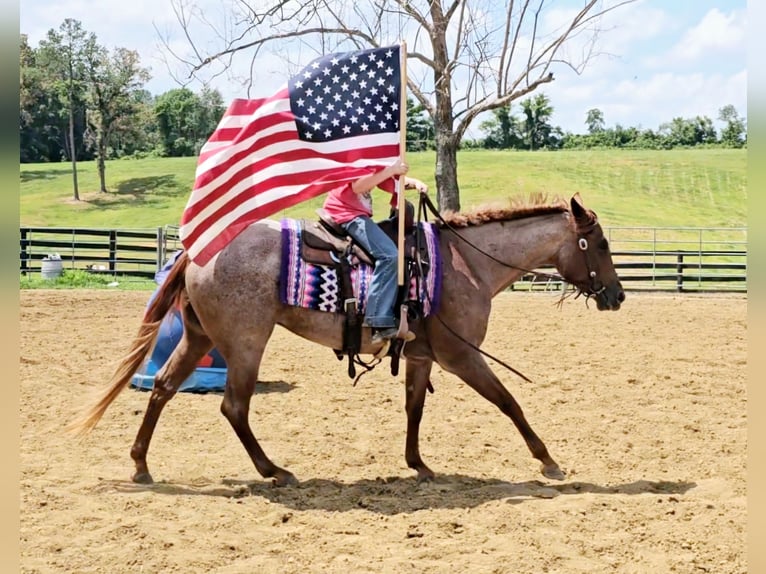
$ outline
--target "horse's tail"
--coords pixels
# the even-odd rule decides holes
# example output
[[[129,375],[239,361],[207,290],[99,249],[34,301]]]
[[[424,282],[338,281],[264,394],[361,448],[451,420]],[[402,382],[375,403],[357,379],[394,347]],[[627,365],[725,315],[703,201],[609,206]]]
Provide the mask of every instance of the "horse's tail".
[[[185,274],[189,259],[184,251],[176,261],[146,312],[139,330],[128,351],[114,372],[108,385],[93,404],[82,412],[77,419],[67,426],[67,430],[76,435],[84,435],[94,428],[109,406],[127,385],[136,371],[140,368],[146,357],[153,348],[163,319],[176,303],[185,287]]]

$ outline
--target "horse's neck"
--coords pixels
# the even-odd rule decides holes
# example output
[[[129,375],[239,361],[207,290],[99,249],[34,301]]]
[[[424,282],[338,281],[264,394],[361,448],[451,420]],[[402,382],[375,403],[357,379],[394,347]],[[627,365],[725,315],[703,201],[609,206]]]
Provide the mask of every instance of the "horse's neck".
[[[518,279],[528,270],[555,263],[558,252],[568,232],[568,224],[564,213],[537,216],[502,222],[494,222],[458,230],[464,238],[491,257],[486,256],[457,238],[452,240],[453,247],[458,249],[468,265],[494,295]]]

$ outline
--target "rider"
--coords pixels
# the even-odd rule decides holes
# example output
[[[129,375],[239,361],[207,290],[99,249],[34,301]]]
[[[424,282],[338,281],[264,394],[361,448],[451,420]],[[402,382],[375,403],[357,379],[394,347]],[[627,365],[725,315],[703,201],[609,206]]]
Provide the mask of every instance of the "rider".
[[[339,187],[329,192],[322,207],[344,230],[371,255],[375,262],[366,305],[364,324],[373,329],[372,342],[377,343],[394,338],[398,332],[394,309],[397,293],[397,246],[381,228],[373,221],[371,190],[389,180],[407,173],[410,167],[400,159],[381,170]],[[416,189],[422,193],[427,192],[427,186],[422,181],[405,176],[405,189]],[[396,206],[396,193],[392,192],[391,206]],[[407,339],[415,338],[413,334],[408,334]]]

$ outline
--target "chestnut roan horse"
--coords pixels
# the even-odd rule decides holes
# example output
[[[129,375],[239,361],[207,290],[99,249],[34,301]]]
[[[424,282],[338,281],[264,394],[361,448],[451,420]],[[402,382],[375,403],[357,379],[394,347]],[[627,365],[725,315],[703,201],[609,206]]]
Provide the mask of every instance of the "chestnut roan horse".
[[[562,480],[565,475],[526,420],[518,403],[488,366],[478,349],[485,337],[492,299],[529,270],[553,264],[565,281],[596,302],[599,310],[617,310],[625,298],[606,239],[594,213],[583,206],[577,195],[567,202],[489,210],[472,214],[452,214],[443,221],[440,236],[443,276],[440,308],[436,315],[409,323],[417,338],[405,346],[407,425],[405,459],[420,481],[433,479],[434,473],[423,461],[419,448],[419,429],[433,362],[455,375],[495,405],[514,422],[547,478]],[[164,366],[157,372],[146,412],[130,453],[135,463],[134,482],[152,483],[147,463],[147,451],[162,409],[210,348],[216,347],[226,360],[228,372],[221,408],[260,474],[278,485],[298,483],[293,473],[274,464],[259,445],[248,423],[249,408],[264,350],[276,324],[304,338],[333,349],[342,349],[343,315],[287,306],[280,301],[279,290],[281,229],[273,222],[261,221],[244,230],[205,266],[198,266],[183,254],[176,262],[145,315],[136,338],[100,398],[69,427],[77,433],[90,432],[151,351],[163,317],[178,303],[182,311],[184,336]],[[379,348],[371,344],[369,328],[363,328],[361,353],[375,354]]]

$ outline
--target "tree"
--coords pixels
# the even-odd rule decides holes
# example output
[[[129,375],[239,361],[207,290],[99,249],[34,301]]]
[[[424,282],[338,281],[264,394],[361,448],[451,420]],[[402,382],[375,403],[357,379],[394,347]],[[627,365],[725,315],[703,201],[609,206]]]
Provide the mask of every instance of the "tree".
[[[733,147],[742,147],[746,141],[746,125],[745,120],[741,118],[733,105],[726,105],[720,109],[718,119],[727,124],[721,131],[720,141],[726,145]]]
[[[406,147],[408,151],[422,151],[428,149],[433,149],[433,135],[434,133],[433,122],[430,117],[426,114],[423,106],[416,103],[411,97],[406,98],[407,111]]]
[[[521,147],[522,140],[522,136],[519,129],[519,122],[515,119],[511,113],[511,104],[492,110],[493,118],[485,121],[480,124],[480,129],[487,134],[484,143],[484,147],[494,149],[505,149]]]
[[[101,192],[106,192],[105,163],[114,129],[119,127],[119,119],[134,115],[136,111],[135,103],[130,96],[132,91],[139,89],[149,78],[149,72],[139,65],[140,58],[137,52],[123,48],[116,48],[111,54],[104,48],[95,44],[90,46],[85,55],[87,80],[92,109],[88,121],[94,126],[96,134],[97,167],[99,175]]]
[[[215,129],[224,111],[221,94],[216,91],[205,91],[199,96],[187,88],[180,88],[166,92],[158,97],[155,104],[155,112],[163,155],[174,157],[197,155],[202,146]]]
[[[599,21],[602,16],[635,0],[588,0],[564,22],[560,17],[546,18],[548,5],[541,1],[507,1],[504,6],[493,0],[458,1],[412,0],[361,0],[350,4],[344,0],[285,0],[275,3],[240,0],[231,8],[219,30],[212,22],[212,17],[191,0],[172,0],[179,23],[190,44],[190,55],[177,54],[165,38],[166,48],[193,77],[204,69],[208,72],[219,66],[226,71],[236,55],[244,53],[254,62],[262,49],[271,47],[286,55],[294,45],[324,53],[390,45],[400,38],[408,39],[408,89],[433,119],[435,131],[437,201],[442,209],[460,210],[457,174],[457,152],[462,138],[473,121],[482,114],[506,105],[554,79],[552,68],[562,64],[580,73],[595,54],[595,42],[600,32]],[[224,43],[210,52],[194,41],[196,26],[214,26],[214,34]]]
[[[603,131],[605,126],[605,122],[603,113],[600,109],[594,108],[589,110],[588,111],[586,117],[586,122],[585,122],[588,127],[588,131],[591,135]]]
[[[549,122],[550,117],[554,111],[549,99],[545,94],[540,94],[526,99],[521,102],[522,109],[524,116],[522,123],[522,136],[529,150],[534,150],[546,146],[550,138],[553,129]]]
[[[96,39],[94,34],[86,32],[79,21],[67,17],[57,31],[50,29],[45,40],[41,40],[38,52],[41,66],[47,68],[50,88],[59,98],[68,116],[68,138],[65,137],[65,148],[72,162],[73,188],[74,199],[79,201],[77,170],[77,142],[75,138],[75,121],[84,122],[85,79],[86,75],[85,53],[93,49]]]

